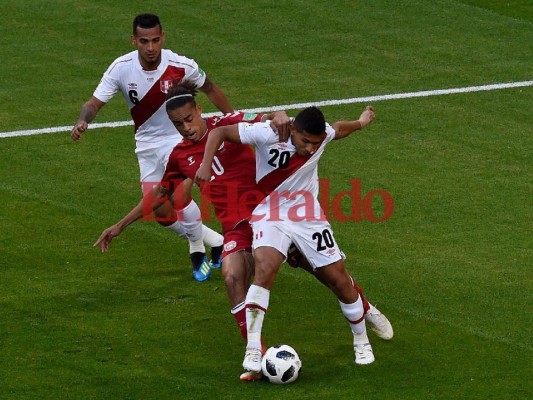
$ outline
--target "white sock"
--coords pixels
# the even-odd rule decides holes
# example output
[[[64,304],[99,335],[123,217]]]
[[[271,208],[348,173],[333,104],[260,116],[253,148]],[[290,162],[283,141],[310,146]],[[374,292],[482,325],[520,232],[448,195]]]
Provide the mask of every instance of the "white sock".
[[[346,304],[340,301],[339,302],[342,312],[345,317],[348,321],[355,338],[364,339],[366,336],[366,328],[364,316],[364,309],[362,300],[360,296],[359,296],[356,302],[350,304]]]
[[[208,246],[211,247],[217,247],[222,245],[223,243],[224,238],[222,235],[208,227],[204,225],[203,226],[203,243]]]
[[[191,255],[196,252],[205,253],[205,247],[202,239],[203,231],[203,227],[201,219],[201,213],[197,204],[192,200],[186,207],[181,210],[177,211],[179,217],[178,221],[180,225],[180,229],[184,232],[183,236],[187,237],[189,241],[189,249]]]
[[[197,204],[192,200],[186,207],[179,211],[180,215],[181,223],[190,241],[202,240],[203,231],[202,224],[201,213],[199,208]]]
[[[261,340],[261,334],[264,317],[269,305],[269,301],[270,291],[257,285],[252,284],[248,290],[245,302],[246,312],[247,334],[247,348],[262,349]]]
[[[190,254],[192,254],[196,252],[205,253],[206,251],[204,244],[202,240],[197,240],[195,241],[189,240],[189,250]]]

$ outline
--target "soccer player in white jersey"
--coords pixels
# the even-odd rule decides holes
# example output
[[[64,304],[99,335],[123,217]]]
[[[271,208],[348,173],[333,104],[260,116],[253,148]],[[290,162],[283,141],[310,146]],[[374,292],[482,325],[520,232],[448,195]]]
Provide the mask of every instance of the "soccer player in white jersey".
[[[107,69],[93,95],[82,107],[77,121],[72,130],[71,136],[74,141],[78,141],[98,112],[117,92],[121,92],[129,108],[135,125],[136,153],[138,159],[143,193],[152,189],[162,179],[169,154],[182,137],[169,119],[164,106],[167,91],[173,84],[185,80],[192,83],[203,92],[216,107],[224,113],[233,112],[232,107],[224,94],[216,84],[209,79],[195,61],[162,48],[165,40],[165,35],[158,17],[152,14],[141,14],[134,18],[131,40],[136,50],[117,58]],[[220,267],[223,237],[209,228],[202,225],[200,210],[193,200],[184,209],[180,220],[166,227],[181,236],[189,239],[191,259],[193,264],[193,277],[200,282],[209,278],[211,267]],[[204,243],[212,247],[211,263],[206,259]],[[164,216],[156,214],[156,219],[165,227]],[[184,184],[190,193],[191,181]]]
[[[286,259],[289,248],[292,242],[309,261],[316,277],[337,296],[342,311],[352,330],[356,364],[370,364],[375,358],[366,332],[365,317],[363,303],[344,264],[344,256],[336,242],[331,228],[318,201],[318,181],[317,166],[326,144],[335,139],[341,139],[369,124],[375,117],[373,108],[368,106],[356,121],[337,121],[331,126],[325,122],[322,112],[315,107],[309,107],[300,112],[292,124],[289,142],[280,142],[275,132],[266,123],[246,124],[242,123],[232,127],[222,127],[212,131],[205,149],[203,164],[196,177],[199,181],[210,179],[210,172],[207,167],[212,161],[212,155],[222,141],[252,144],[256,146],[256,178],[259,190],[263,196],[262,200],[254,210],[251,223],[254,235],[253,243],[255,266],[255,278],[247,293],[245,304],[247,312],[247,345],[243,366],[246,371],[260,372],[262,355],[259,340],[265,315],[268,308],[270,292],[281,264]],[[375,307],[371,307],[370,318],[379,319],[381,338],[390,340],[394,334],[389,321]],[[369,321],[371,325],[377,321]]]

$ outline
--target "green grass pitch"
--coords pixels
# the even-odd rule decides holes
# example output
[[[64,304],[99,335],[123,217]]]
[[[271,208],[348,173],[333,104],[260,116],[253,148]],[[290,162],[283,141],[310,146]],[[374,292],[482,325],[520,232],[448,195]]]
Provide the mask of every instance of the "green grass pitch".
[[[394,215],[384,223],[332,221],[336,237],[347,256],[348,268],[394,325],[395,339],[384,343],[370,333],[377,362],[365,368],[354,365],[350,333],[333,296],[304,272],[283,267],[273,290],[264,335],[268,344],[287,343],[298,350],[304,366],[300,377],[293,385],[245,384],[238,381],[244,346],[233,321],[219,270],[206,283],[198,284],[190,277],[187,244],[150,222],[137,223],[112,243],[109,255],[91,248],[102,229],[119,219],[140,197],[132,127],[90,130],[78,144],[66,133],[0,139],[0,399],[524,399],[532,397],[532,300],[533,88],[521,88],[375,102],[377,120],[360,134],[330,145],[321,162],[320,175],[330,179],[332,194],[349,189],[350,179],[361,179],[364,194],[378,188],[394,196]],[[141,11],[159,13],[167,36],[166,47],[195,59],[224,90],[237,109],[532,80],[533,76],[533,6],[531,1],[457,0],[288,1],[155,1],[3,0],[0,31],[3,41],[0,74],[0,132],[71,125],[112,59],[128,51],[132,17]],[[118,96],[98,114],[96,122],[129,120],[125,104]],[[328,121],[358,117],[364,103],[322,107]],[[204,97],[199,97],[207,112],[215,111]]]

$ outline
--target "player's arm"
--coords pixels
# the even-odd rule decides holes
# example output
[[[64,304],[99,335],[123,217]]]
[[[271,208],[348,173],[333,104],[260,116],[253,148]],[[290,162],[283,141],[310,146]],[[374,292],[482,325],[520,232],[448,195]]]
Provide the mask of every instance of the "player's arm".
[[[72,130],[71,135],[72,140],[79,141],[83,132],[88,129],[88,124],[95,118],[98,112],[105,104],[105,103],[93,96],[82,106],[80,112],[79,117]]]
[[[358,130],[362,129],[369,124],[375,119],[375,115],[374,110],[372,106],[367,106],[360,116],[358,120],[348,121],[338,121],[333,124],[332,127],[335,131],[335,136],[333,140],[343,139],[348,136],[352,133]]]
[[[102,252],[107,252],[109,248],[109,245],[113,239],[121,234],[129,225],[142,218],[145,212],[145,204],[149,206],[151,211],[155,211],[165,203],[162,201],[154,201],[154,199],[158,200],[166,198],[167,193],[166,189],[159,185],[153,188],[153,193],[147,192],[136,206],[118,222],[105,229],[97,240],[93,245],[93,247],[100,247]]]
[[[203,86],[199,88],[202,92],[206,94],[212,104],[216,106],[218,109],[224,113],[230,113],[234,111],[229,101],[225,95],[219,87],[212,81],[206,76]]]
[[[211,168],[215,154],[225,140],[234,143],[241,143],[239,132],[238,125],[229,125],[227,126],[223,126],[213,129],[210,133],[205,147],[203,160],[199,168],[196,173],[195,180],[197,182],[207,182],[211,180]]]

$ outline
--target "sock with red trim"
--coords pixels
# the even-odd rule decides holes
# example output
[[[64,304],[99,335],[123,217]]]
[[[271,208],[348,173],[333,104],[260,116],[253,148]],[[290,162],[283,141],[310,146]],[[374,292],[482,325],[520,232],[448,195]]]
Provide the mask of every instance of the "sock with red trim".
[[[247,336],[247,348],[262,349],[261,334],[264,317],[269,305],[269,301],[270,291],[257,285],[251,285],[248,291],[245,302],[246,314]]]
[[[246,316],[245,303],[243,302],[236,306],[231,309],[231,313],[232,313],[234,317],[241,334],[245,342],[247,342],[247,335]],[[261,346],[263,354],[266,352],[266,348],[261,337]]]
[[[368,338],[366,332],[366,327],[365,323],[364,314],[363,302],[361,296],[359,296],[355,303],[347,304],[339,301],[342,312],[349,324],[354,336],[358,341],[366,343],[368,342]]]

